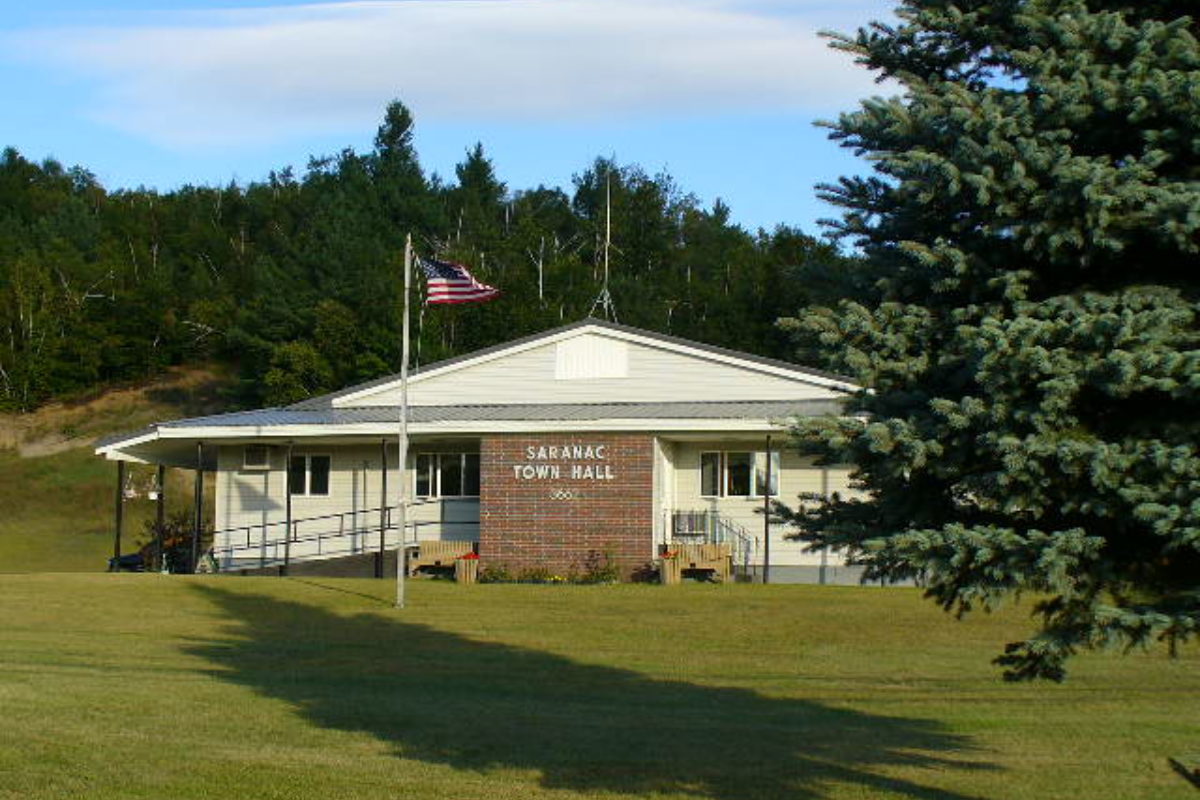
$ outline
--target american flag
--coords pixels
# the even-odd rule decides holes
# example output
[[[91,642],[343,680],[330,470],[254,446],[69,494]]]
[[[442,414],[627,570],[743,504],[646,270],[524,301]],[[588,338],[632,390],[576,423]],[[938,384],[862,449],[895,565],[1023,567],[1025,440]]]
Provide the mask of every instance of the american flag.
[[[455,263],[423,258],[419,258],[418,262],[427,279],[427,304],[449,304],[486,301],[494,298],[500,294],[499,290],[476,280],[463,265]]]

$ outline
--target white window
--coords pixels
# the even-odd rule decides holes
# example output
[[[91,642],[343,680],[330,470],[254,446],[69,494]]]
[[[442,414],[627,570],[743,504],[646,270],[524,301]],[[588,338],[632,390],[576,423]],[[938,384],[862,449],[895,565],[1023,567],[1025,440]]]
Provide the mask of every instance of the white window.
[[[267,445],[245,445],[243,452],[243,470],[266,470],[270,469],[270,451]]]
[[[415,463],[415,496],[420,497],[478,497],[480,489],[480,458],[478,453],[417,453]]]
[[[289,483],[292,495],[324,496],[329,495],[331,459],[330,455],[293,455],[289,467]]]
[[[707,497],[762,497],[767,490],[767,452],[735,451],[707,451],[700,454],[700,483],[701,495]],[[770,451],[770,477],[769,496],[777,496],[779,491],[780,455],[779,451]]]

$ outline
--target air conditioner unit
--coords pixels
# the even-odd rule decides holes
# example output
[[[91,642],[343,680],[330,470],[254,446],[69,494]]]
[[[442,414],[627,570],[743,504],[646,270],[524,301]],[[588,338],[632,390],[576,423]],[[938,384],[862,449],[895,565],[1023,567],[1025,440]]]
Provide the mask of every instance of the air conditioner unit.
[[[266,445],[246,445],[243,451],[243,470],[268,470],[271,468],[270,457],[270,448]]]

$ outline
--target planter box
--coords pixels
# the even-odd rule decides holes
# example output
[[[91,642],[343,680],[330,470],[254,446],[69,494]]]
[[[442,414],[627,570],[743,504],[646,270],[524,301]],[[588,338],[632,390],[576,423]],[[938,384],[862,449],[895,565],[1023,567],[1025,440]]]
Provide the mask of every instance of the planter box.
[[[479,559],[472,559],[460,558],[455,561],[455,579],[457,583],[468,584],[473,584],[477,582],[479,567]]]

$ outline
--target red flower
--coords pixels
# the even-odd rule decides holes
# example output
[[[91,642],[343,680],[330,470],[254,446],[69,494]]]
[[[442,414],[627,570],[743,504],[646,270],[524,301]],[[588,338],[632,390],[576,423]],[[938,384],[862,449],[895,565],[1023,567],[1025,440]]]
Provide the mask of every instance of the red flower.
[[[476,553],[472,552],[461,556],[460,555],[459,559],[466,560],[478,560],[480,556]]]

